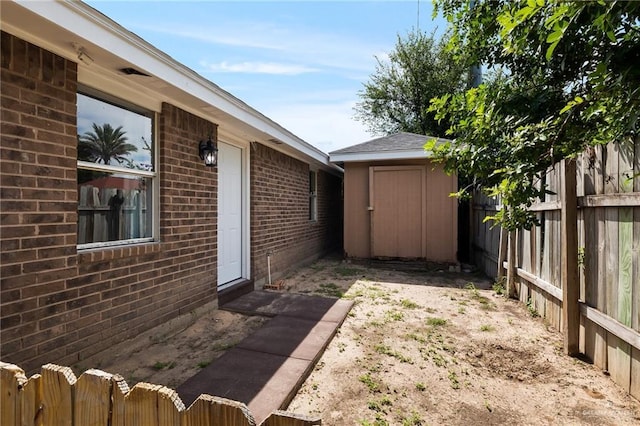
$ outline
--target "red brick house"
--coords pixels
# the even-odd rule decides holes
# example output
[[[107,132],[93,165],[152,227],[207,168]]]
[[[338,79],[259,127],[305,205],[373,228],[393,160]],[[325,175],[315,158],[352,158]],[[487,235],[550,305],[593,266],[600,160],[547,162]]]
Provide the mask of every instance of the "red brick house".
[[[221,300],[265,284],[268,254],[273,277],[341,246],[341,196],[342,170],[329,162],[328,156],[90,7],[80,2],[2,2],[1,32],[0,258],[0,359],[33,371],[48,362],[71,364],[186,313],[216,307]],[[211,138],[219,147],[217,167],[207,167],[200,157],[199,144]]]

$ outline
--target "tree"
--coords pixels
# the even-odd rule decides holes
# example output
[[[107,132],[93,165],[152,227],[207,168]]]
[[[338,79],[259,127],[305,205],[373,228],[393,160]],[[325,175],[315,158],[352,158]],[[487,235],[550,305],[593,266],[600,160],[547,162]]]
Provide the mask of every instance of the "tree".
[[[640,25],[640,3],[615,1],[579,2],[546,2],[542,0],[508,0],[478,1],[473,5],[455,0],[437,0],[435,9],[443,14],[451,24],[450,52],[468,65],[481,63],[486,66],[506,69],[506,74],[460,94],[446,95],[434,100],[430,108],[437,118],[452,123],[447,133],[456,137],[454,143],[437,146],[432,142],[427,145],[448,171],[456,171],[471,178],[474,186],[481,186],[491,195],[500,195],[505,208],[495,216],[496,221],[508,229],[529,228],[535,224],[535,216],[525,209],[537,198],[545,195],[544,176],[548,167],[561,159],[574,157],[588,146],[616,141],[629,141],[636,136],[640,99]]]
[[[390,134],[402,131],[442,137],[449,126],[446,121],[435,120],[435,113],[428,111],[430,99],[437,96],[461,91],[465,86],[467,69],[460,64],[446,50],[444,41],[436,41],[433,35],[429,36],[419,31],[411,31],[404,40],[399,36],[394,50],[388,55],[388,61],[384,61],[377,57],[376,71],[358,94],[361,100],[355,107],[356,118],[367,126],[373,134]]]
[[[79,137],[79,147],[78,145],[79,158],[88,161],[109,165],[111,160],[115,159],[119,164],[128,160],[126,156],[133,152],[137,152],[137,147],[127,142],[126,132],[120,126],[114,129],[110,124],[106,123],[102,126],[92,123],[93,131],[89,131]]]

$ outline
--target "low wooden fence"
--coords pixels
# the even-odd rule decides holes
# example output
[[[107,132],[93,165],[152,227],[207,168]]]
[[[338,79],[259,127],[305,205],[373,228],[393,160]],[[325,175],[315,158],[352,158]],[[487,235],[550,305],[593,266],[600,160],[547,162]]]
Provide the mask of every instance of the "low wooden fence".
[[[610,373],[612,379],[636,398],[640,399],[640,142],[624,144],[612,144],[591,149],[575,160],[559,163],[546,174],[546,182],[553,193],[531,207],[538,217],[540,226],[507,234],[494,227],[494,238],[477,239],[478,250],[484,256],[477,260],[480,267],[489,272],[484,260],[492,253],[497,253],[497,278],[505,280],[508,293],[519,299],[564,335],[565,351],[570,355],[584,354],[600,368]],[[483,217],[492,212],[476,208],[474,223],[482,223]],[[502,234],[502,243],[495,243],[495,233]]]
[[[41,373],[28,378],[17,365],[0,362],[0,426],[14,426],[33,425],[40,426],[56,425],[162,426],[244,426],[255,425],[255,420],[244,403],[203,394],[187,409],[175,391],[164,386],[138,382],[131,390],[121,376],[93,369],[84,372],[78,379],[69,367],[48,364],[42,367]],[[306,426],[321,425],[320,420],[276,410],[263,422],[261,426]]]

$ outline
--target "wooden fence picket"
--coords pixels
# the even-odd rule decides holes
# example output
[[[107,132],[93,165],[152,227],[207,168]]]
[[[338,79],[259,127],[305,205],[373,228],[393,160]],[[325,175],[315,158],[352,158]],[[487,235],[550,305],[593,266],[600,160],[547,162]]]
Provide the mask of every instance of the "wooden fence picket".
[[[46,426],[50,425],[87,426],[147,426],[256,426],[255,420],[245,403],[204,394],[199,396],[190,407],[186,408],[176,391],[164,386],[141,382],[130,388],[121,376],[94,369],[87,370],[78,379],[69,367],[47,364],[42,367],[41,373],[28,378],[18,366],[0,361],[0,426]],[[313,426],[321,424],[322,420],[276,410],[262,425],[279,426]]]

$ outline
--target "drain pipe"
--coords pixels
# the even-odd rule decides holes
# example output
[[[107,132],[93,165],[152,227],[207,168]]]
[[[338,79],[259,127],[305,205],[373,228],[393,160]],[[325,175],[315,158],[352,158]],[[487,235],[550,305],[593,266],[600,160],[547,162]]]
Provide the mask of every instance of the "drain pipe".
[[[270,260],[271,254],[271,250],[267,251],[267,258],[268,276],[268,285],[270,286],[272,285],[271,276],[271,264]]]

